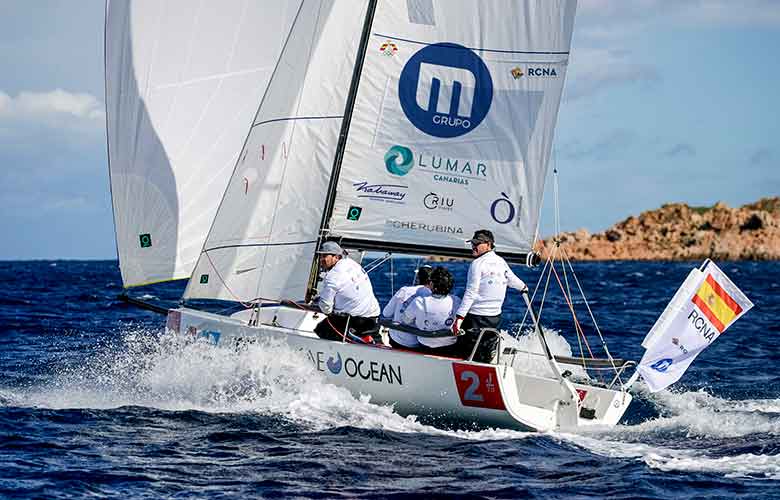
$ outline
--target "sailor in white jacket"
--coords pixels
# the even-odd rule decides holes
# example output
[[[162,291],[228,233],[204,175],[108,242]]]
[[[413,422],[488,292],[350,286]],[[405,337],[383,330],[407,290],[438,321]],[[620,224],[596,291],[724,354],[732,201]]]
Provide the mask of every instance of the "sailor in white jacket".
[[[375,329],[380,311],[378,302],[374,295],[371,283],[367,274],[359,264],[346,256],[346,252],[335,242],[329,241],[322,244],[318,253],[320,257],[320,264],[327,272],[320,287],[319,308],[328,316],[315,327],[315,332],[319,337],[332,340],[343,340],[347,327],[358,336]]]
[[[464,358],[470,355],[479,335],[479,330],[483,328],[500,328],[502,306],[505,299],[507,286],[524,293],[528,292],[526,284],[512,272],[505,260],[494,252],[494,237],[491,231],[482,229],[475,232],[471,240],[472,254],[476,257],[468,271],[466,287],[462,301],[457,311],[457,317],[452,329],[456,336],[461,329],[467,330],[465,334],[458,338],[458,354]],[[474,358],[475,361],[492,362],[498,338],[493,335],[485,335],[482,340]]]
[[[427,296],[431,294],[430,286],[430,281],[432,266],[424,265],[417,270],[417,285],[407,286],[401,288],[397,291],[384,308],[382,312],[382,317],[404,325],[402,315],[410,303],[418,296]],[[410,348],[416,348],[420,346],[416,335],[393,329],[389,329],[389,335],[390,345],[393,347]]]
[[[455,322],[456,311],[461,302],[460,298],[450,294],[454,281],[450,272],[442,267],[435,267],[431,275],[431,295],[423,297],[417,297],[411,302],[402,315],[402,319],[405,324],[409,324],[420,330],[432,332],[440,330],[448,331]],[[442,337],[432,337],[418,336],[419,343],[426,348],[426,352],[444,355],[453,355],[453,350],[449,347],[456,343],[456,337],[449,335]]]

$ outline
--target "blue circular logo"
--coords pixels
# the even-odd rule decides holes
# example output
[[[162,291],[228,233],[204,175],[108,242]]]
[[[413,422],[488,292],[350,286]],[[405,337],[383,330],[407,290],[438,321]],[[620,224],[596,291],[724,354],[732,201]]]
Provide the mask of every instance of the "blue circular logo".
[[[437,43],[422,48],[409,59],[401,73],[399,83],[399,97],[401,106],[407,118],[416,128],[429,135],[444,138],[458,137],[475,129],[484,119],[488,113],[492,102],[493,92],[492,78],[486,65],[472,50],[454,43]]]
[[[385,164],[387,171],[394,175],[403,176],[407,174],[413,167],[413,155],[411,150],[405,146],[393,145],[386,153],[384,157]]]

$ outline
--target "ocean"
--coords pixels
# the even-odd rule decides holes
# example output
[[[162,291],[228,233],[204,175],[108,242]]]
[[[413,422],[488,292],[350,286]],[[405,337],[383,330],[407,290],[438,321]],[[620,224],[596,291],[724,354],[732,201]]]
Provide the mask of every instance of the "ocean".
[[[124,497],[129,498],[245,498],[264,497],[325,498],[646,498],[780,498],[780,378],[774,365],[780,360],[780,262],[718,263],[756,306],[704,351],[679,383],[654,395],[641,382],[631,389],[635,399],[619,426],[575,432],[532,433],[486,428],[463,430],[400,415],[324,383],[301,355],[279,346],[235,352],[182,340],[165,332],[163,316],[129,306],[115,298],[122,290],[116,261],[0,261],[0,498]],[[573,264],[609,349],[617,357],[638,360],[642,353],[640,342],[695,263],[610,262]],[[371,277],[381,306],[388,301],[393,289],[411,283],[415,261],[399,259],[372,272]],[[579,350],[562,297],[551,292],[541,320],[546,329]],[[174,282],[133,290],[131,294],[169,307],[177,305],[184,283]],[[505,329],[516,332],[524,315],[519,294],[509,291],[504,314]],[[456,276],[456,293],[461,293],[468,263],[446,263]],[[533,289],[540,272],[517,267],[517,272]],[[597,337],[590,335],[591,345],[600,345]]]

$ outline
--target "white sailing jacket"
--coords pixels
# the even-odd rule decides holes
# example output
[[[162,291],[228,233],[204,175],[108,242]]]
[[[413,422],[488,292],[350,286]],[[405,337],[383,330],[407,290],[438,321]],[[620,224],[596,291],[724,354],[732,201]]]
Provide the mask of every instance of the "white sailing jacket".
[[[403,287],[399,289],[384,308],[381,315],[396,322],[404,324],[402,316],[410,303],[418,296],[425,297],[431,295],[430,289],[421,285]],[[391,329],[390,328],[389,335],[394,341],[406,347],[417,347],[420,345],[416,335]]]
[[[501,314],[503,302],[505,300],[507,285],[519,291],[526,289],[526,284],[513,273],[504,259],[491,250],[476,258],[470,266],[467,277],[466,290],[457,312],[458,316],[464,317],[468,313],[484,316],[496,316]]]
[[[373,293],[372,285],[367,274],[357,262],[345,257],[340,260],[327,272],[321,286],[319,304],[320,309],[328,315],[332,312],[348,314],[352,316],[365,317],[377,317],[380,313],[379,304]]]
[[[425,331],[434,331],[444,329],[450,329],[455,319],[455,313],[462,300],[458,297],[451,295],[444,296],[440,295],[432,295],[424,297],[417,297],[408,306],[402,316],[404,323]],[[419,343],[428,347],[442,347],[454,344],[458,338],[456,336],[435,338],[423,337],[417,337]]]

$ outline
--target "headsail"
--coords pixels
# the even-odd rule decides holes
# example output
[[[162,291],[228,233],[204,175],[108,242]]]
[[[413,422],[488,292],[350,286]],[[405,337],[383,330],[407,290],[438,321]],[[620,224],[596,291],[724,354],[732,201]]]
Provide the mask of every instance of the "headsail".
[[[354,110],[329,228],[332,233],[364,248],[410,248],[467,252],[465,241],[475,229],[486,228],[494,231],[501,252],[511,255],[529,253],[534,242],[557,114],[564,82],[576,6],[576,0],[534,1],[496,0],[484,3],[467,0],[388,0],[379,3]]]
[[[257,105],[264,92],[300,2],[237,0],[214,2],[117,0],[107,2],[105,31],[107,124],[110,173],[119,260],[125,287],[189,277],[201,249]]]
[[[319,233],[325,199],[365,12],[367,3],[359,0],[306,0],[301,7],[243,149],[185,294],[185,298],[211,298],[246,301],[258,299],[304,298],[310,270],[309,266]]]

